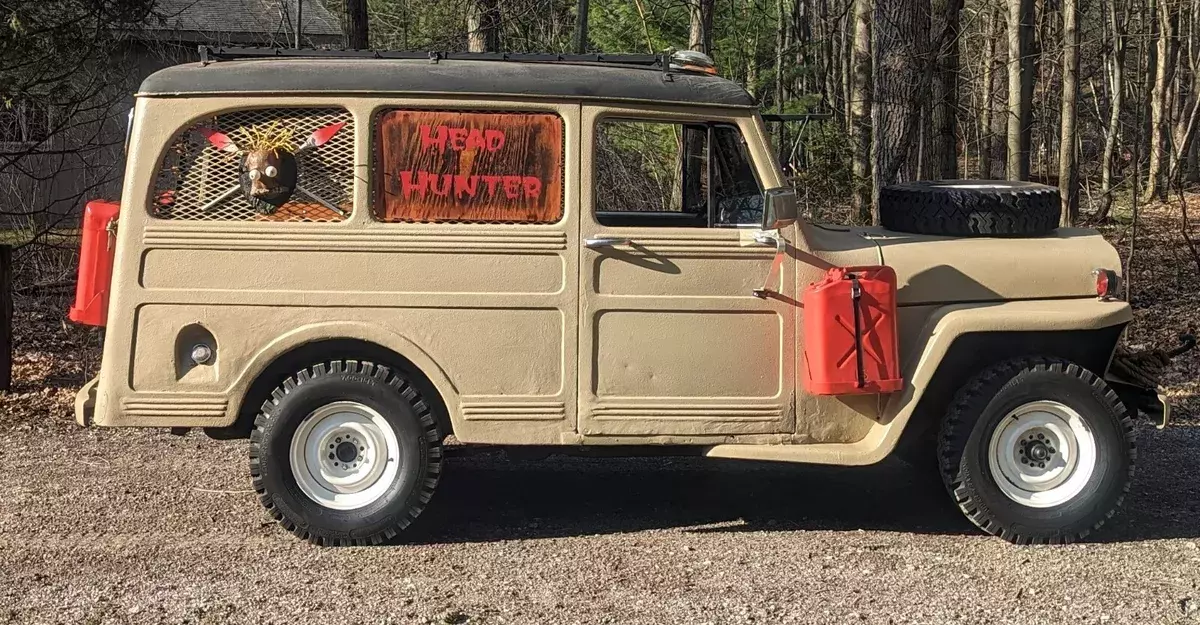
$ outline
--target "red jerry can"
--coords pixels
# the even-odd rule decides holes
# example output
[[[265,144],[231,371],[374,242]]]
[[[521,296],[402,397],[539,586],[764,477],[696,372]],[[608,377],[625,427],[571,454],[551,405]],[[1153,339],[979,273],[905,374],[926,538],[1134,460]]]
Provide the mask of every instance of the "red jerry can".
[[[111,227],[119,214],[120,203],[102,200],[92,200],[85,205],[75,301],[69,311],[69,318],[78,323],[96,326],[105,326],[115,250],[115,241]]]
[[[803,293],[804,321],[804,387],[810,394],[824,395],[886,393],[898,391],[903,385],[899,367],[896,298],[896,274],[892,268],[885,266],[862,266],[858,267],[836,267],[829,270],[823,279],[808,286]]]

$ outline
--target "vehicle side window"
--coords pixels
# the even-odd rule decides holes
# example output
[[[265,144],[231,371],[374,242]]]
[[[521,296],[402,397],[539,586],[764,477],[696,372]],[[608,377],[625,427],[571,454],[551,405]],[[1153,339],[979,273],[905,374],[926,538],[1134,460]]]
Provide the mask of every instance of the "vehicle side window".
[[[602,121],[596,128],[594,204],[598,223],[611,226],[708,227],[731,227],[760,224],[762,212],[762,192],[755,176],[742,135],[736,127],[722,124],[691,124],[612,119]]]
[[[380,112],[375,123],[373,216],[385,222],[435,223],[556,223],[563,216],[563,119],[556,114],[537,112],[467,112],[393,109]]]
[[[341,108],[261,108],[232,111],[207,118],[177,133],[162,159],[149,209],[153,217],[166,220],[213,221],[332,222],[345,220],[353,209],[354,127],[352,114]]]

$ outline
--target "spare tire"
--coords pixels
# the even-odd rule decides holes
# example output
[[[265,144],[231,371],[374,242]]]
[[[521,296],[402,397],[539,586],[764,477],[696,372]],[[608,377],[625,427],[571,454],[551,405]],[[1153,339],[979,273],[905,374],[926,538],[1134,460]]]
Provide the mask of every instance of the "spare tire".
[[[883,228],[901,232],[969,237],[976,236],[1034,236],[1049,233],[1057,227],[1061,208],[1060,194],[1057,188],[1030,182],[985,180],[947,180],[943,181],[920,181],[893,185],[883,188],[880,198],[880,215]]]

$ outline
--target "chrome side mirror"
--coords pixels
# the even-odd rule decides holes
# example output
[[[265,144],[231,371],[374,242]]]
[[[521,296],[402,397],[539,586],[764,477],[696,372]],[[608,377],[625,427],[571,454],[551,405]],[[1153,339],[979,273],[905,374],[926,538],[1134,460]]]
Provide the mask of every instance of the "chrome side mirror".
[[[775,230],[788,227],[798,219],[798,203],[795,189],[788,187],[780,187],[766,190],[764,194],[764,204],[762,230]]]

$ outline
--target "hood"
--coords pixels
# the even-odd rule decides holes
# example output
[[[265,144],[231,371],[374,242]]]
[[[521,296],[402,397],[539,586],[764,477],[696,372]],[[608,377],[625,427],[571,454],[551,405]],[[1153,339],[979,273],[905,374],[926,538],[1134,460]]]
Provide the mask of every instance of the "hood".
[[[1121,272],[1121,263],[1117,252],[1095,229],[1061,228],[1048,235],[1034,238],[960,238],[892,232],[881,228],[857,229],[860,235],[875,242],[879,247],[883,263],[896,269],[898,283],[898,304],[909,305],[1074,297],[1096,297],[1094,269],[1103,268]]]

